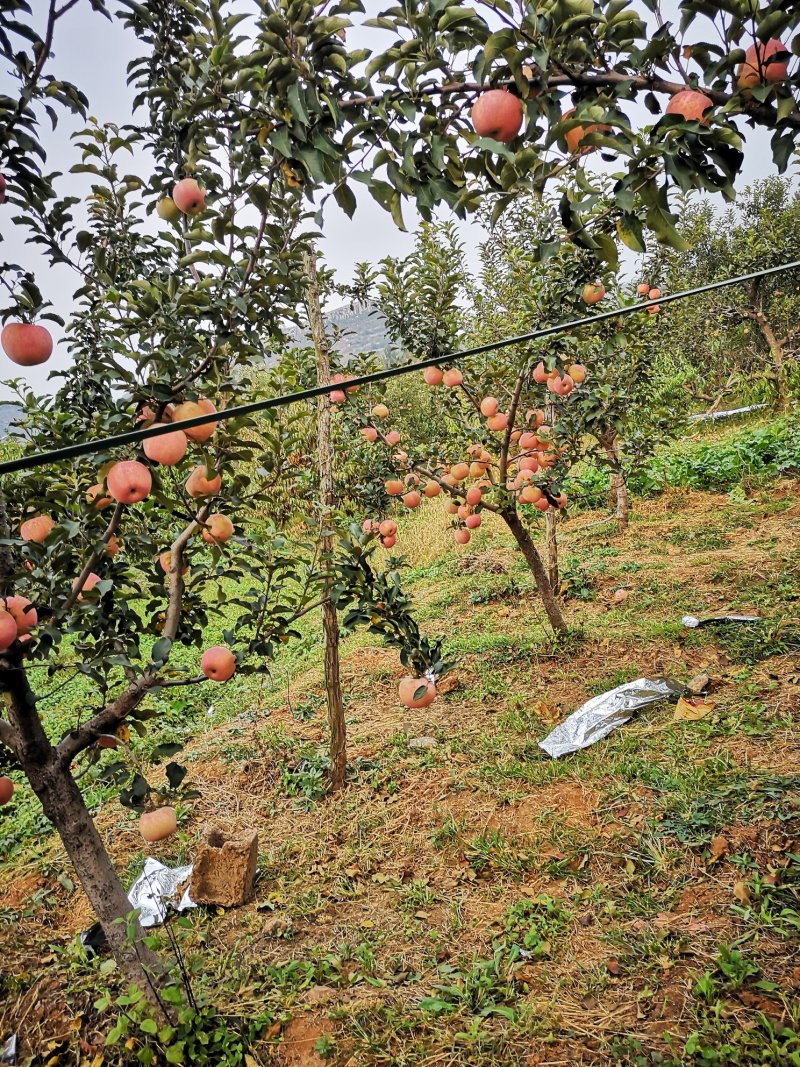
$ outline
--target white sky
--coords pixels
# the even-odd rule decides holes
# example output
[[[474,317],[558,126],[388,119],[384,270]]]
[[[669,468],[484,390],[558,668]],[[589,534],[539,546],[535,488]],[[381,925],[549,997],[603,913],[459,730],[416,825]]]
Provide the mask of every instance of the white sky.
[[[137,54],[138,42],[117,20],[111,22],[91,11],[88,2],[83,0],[58,23],[54,57],[47,70],[78,85],[90,100],[90,113],[100,121],[123,124],[131,119],[132,93],[126,84],[126,64]],[[384,256],[406,254],[413,241],[413,232],[403,233],[396,229],[390,217],[374,201],[366,189],[360,190],[355,182],[359,205],[352,222],[331,202],[324,229],[323,253],[342,283],[350,279],[354,263],[363,260],[375,261]],[[0,261],[11,261],[34,269],[43,292],[61,315],[68,316],[73,292],[77,287],[77,277],[67,268],[48,269],[33,248],[26,246],[8,222],[8,215],[0,215]],[[774,171],[767,132],[742,127],[747,136],[746,160],[739,186]],[[48,140],[48,168],[65,172],[77,161],[69,136],[78,126],[65,120]],[[57,345],[54,355],[45,366],[27,369],[29,383],[38,392],[49,392],[54,386],[46,381],[50,370],[64,366],[67,358],[63,345]],[[466,223],[460,227],[473,262],[482,231],[476,224]],[[368,46],[370,33],[349,33],[348,47]],[[642,106],[630,106],[631,119],[644,123],[654,121]],[[666,0],[662,7],[666,18],[674,17],[678,0]],[[410,231],[416,223],[413,211],[405,204],[403,213]],[[33,6],[43,23],[46,7],[42,0],[34,0]],[[386,5],[375,0],[367,0],[367,7],[376,12]],[[14,395],[0,383],[0,401]],[[4,355],[0,373],[11,378]],[[643,4],[635,0],[633,6],[646,15]],[[61,331],[52,327],[57,342]],[[82,181],[73,179],[77,191]]]

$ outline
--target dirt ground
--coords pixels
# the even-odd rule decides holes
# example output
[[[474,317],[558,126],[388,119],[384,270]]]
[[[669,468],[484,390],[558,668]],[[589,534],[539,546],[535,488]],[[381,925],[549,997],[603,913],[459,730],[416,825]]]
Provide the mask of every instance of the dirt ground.
[[[152,853],[167,863],[187,860],[205,825],[260,832],[259,874],[253,901],[237,909],[194,911],[183,949],[223,1013],[270,1016],[249,1052],[250,1064],[373,1065],[521,1064],[792,1063],[797,1045],[775,1033],[798,1034],[800,845],[798,830],[800,662],[786,635],[800,612],[800,486],[786,481],[768,495],[737,506],[721,495],[672,492],[637,506],[630,532],[622,538],[591,513],[566,521],[560,533],[563,557],[580,561],[583,598],[564,601],[579,635],[558,649],[544,638],[532,593],[506,595],[501,581],[518,566],[509,544],[491,533],[438,580],[418,579],[413,587],[431,632],[456,631],[458,663],[434,705],[408,712],[397,705],[397,653],[350,639],[342,673],[347,702],[350,775],[344,790],[324,798],[314,775],[325,740],[324,715],[300,721],[297,706],[323,699],[321,668],[317,665],[293,678],[283,705],[256,708],[197,737],[182,756],[201,795],[182,816],[179,835]],[[74,938],[94,920],[55,839],[44,833],[24,856],[0,865],[1,1035],[18,1032],[25,1063],[114,1063],[101,1045],[109,1020],[91,1007],[98,990],[114,980],[113,971],[84,963]],[[654,705],[595,747],[558,761],[548,760],[536,742],[587,697],[638,675],[669,675],[685,682],[708,672],[713,710],[699,721],[678,722],[669,703]],[[112,801],[100,809],[96,821],[119,870],[132,874],[144,854],[136,823]],[[712,629],[687,631],[678,620],[686,612],[753,612],[774,624],[758,641]],[[475,574],[498,585],[481,604],[469,603]],[[408,746],[418,736],[435,739],[427,749]]]

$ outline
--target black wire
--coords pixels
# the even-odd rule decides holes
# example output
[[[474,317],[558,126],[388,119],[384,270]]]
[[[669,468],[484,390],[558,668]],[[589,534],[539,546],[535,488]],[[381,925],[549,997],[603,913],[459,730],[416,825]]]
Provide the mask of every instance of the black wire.
[[[87,441],[0,463],[0,475],[33,468],[166,434],[177,429],[187,429],[252,414],[324,395],[330,392],[378,382],[444,363],[454,362],[491,351],[536,340],[640,311],[652,306],[660,306],[711,291],[800,267],[800,260],[711,283],[669,295],[542,328],[523,334],[463,350],[348,379],[344,382],[318,386],[239,406],[177,422],[137,429],[93,441]]]

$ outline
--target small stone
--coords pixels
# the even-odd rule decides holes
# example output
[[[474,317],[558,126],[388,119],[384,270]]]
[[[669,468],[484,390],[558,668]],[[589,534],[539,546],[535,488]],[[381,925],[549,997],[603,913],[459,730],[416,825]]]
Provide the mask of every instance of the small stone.
[[[290,918],[283,916],[275,916],[263,924],[261,932],[264,937],[278,938],[293,934],[293,924]]]
[[[304,995],[304,1001],[310,1006],[323,1006],[329,1004],[337,998],[337,991],[333,988],[320,985],[316,985],[309,988]]]
[[[708,690],[711,685],[711,677],[706,673],[701,672],[688,682],[687,689],[694,695],[699,696]]]
[[[619,604],[625,602],[628,598],[630,594],[629,590],[622,588],[618,588],[614,593],[612,597],[612,604]]]
[[[431,749],[438,746],[438,741],[433,736],[421,736],[419,737],[409,739],[407,743],[409,748],[414,749]]]

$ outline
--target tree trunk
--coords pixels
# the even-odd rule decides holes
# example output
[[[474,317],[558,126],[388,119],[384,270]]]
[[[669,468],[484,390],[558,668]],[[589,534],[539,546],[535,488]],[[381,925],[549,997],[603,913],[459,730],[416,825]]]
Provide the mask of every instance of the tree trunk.
[[[550,507],[545,514],[545,527],[548,579],[554,595],[558,595],[560,587],[559,560],[557,533],[558,512]]]
[[[134,910],[120,882],[80,791],[71,774],[54,760],[48,766],[32,768],[27,772],[30,783],[41,803],[45,814],[55,828],[91,905],[102,926],[111,950],[126,981],[140,987],[151,1003],[161,1008],[156,986],[165,972],[161,960],[141,941],[145,933],[135,920],[129,932],[126,917]]]
[[[775,406],[777,411],[785,413],[788,409],[788,398],[784,373],[784,362],[785,356],[783,343],[777,338],[763,310],[761,285],[762,279],[758,278],[752,281],[749,288],[750,306],[749,315],[755,322],[769,350],[772,361],[772,366],[775,379]]]
[[[331,436],[331,405],[329,396],[318,397],[317,449],[319,477],[322,502],[322,553],[328,567],[322,590],[322,609],[324,662],[330,734],[330,786],[334,789],[342,785],[346,774],[346,727],[340,677],[339,652],[339,633],[336,609],[330,599],[330,591],[333,581],[329,568],[333,550],[333,539],[329,531],[331,515],[334,503],[333,462]],[[327,385],[330,381],[330,366],[328,345],[320,303],[315,253],[304,253],[304,267],[307,278],[306,289],[306,302],[311,335],[315,350],[318,385]]]
[[[514,510],[498,512],[508,526],[518,545],[535,579],[539,594],[549,621],[554,631],[565,632],[568,628],[558,604],[542,559],[528,531]]]
[[[133,910],[72,775],[47,738],[38,715],[35,698],[21,664],[7,656],[0,668],[0,687],[7,696],[8,715],[17,740],[16,755],[47,817],[58,833],[67,854],[107,937],[109,945],[125,979],[139,987],[153,1004],[161,1007],[155,985],[165,970],[158,957],[142,943],[143,931],[135,920],[129,930],[125,919]]]
[[[550,507],[545,513],[545,538],[548,578],[554,595],[558,595],[560,587],[558,542],[557,535],[558,511]],[[545,412],[546,423],[554,427],[556,418],[555,405],[548,402]]]
[[[610,469],[610,490],[612,507],[615,507],[615,515],[619,532],[623,533],[627,530],[629,522],[629,498],[627,486],[617,446],[617,434],[608,434],[598,438],[601,445],[605,450]]]
[[[783,413],[788,411],[788,399],[784,371],[784,350],[783,345],[778,339],[764,313],[759,306],[754,316],[755,321],[763,337],[769,348],[775,379],[775,406],[777,411]]]

